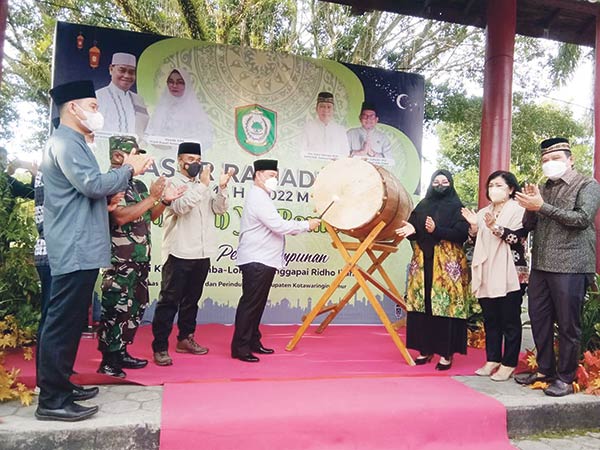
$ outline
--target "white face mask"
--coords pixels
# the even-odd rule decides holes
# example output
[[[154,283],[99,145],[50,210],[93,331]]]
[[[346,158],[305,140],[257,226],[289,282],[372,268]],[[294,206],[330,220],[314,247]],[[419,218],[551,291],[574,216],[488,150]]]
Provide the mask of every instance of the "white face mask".
[[[278,178],[274,177],[267,179],[264,183],[265,188],[270,192],[272,192],[276,190],[278,185]]]
[[[491,187],[488,189],[488,193],[490,200],[494,203],[499,203],[503,202],[507,200],[509,196],[507,191],[505,188],[497,187]]]
[[[102,129],[104,125],[104,118],[102,114],[98,111],[94,112],[84,110],[82,107],[75,103],[76,106],[82,111],[84,115],[84,119],[79,119],[82,125],[92,132],[97,131]]]
[[[543,174],[547,177],[552,180],[556,180],[565,174],[568,169],[568,167],[565,161],[553,160],[543,163],[542,168]]]

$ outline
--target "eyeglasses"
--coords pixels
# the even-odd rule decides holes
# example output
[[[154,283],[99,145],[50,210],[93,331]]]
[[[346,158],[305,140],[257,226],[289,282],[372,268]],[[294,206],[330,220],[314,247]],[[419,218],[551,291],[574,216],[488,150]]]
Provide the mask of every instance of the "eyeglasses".
[[[185,81],[182,79],[174,80],[168,79],[167,82],[168,85],[185,85]]]

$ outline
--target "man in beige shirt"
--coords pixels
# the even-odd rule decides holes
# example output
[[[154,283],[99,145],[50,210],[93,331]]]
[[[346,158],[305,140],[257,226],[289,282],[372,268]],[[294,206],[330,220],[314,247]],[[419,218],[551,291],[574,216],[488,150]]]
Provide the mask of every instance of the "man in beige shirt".
[[[186,185],[188,189],[182,197],[168,204],[164,216],[162,255],[163,260],[161,289],[152,324],[154,339],[152,344],[155,364],[163,366],[172,365],[172,360],[168,353],[168,339],[173,326],[174,317],[178,313],[178,340],[176,351],[180,353],[206,354],[209,350],[195,342],[194,337],[198,304],[210,266],[210,257],[216,256],[217,247],[214,226],[214,216],[225,212],[228,207],[228,198],[227,185],[233,173],[233,169],[220,176],[216,194],[210,187],[210,168],[207,164],[201,171],[201,149],[198,143],[185,142],[178,145],[178,170],[172,182],[175,187]]]

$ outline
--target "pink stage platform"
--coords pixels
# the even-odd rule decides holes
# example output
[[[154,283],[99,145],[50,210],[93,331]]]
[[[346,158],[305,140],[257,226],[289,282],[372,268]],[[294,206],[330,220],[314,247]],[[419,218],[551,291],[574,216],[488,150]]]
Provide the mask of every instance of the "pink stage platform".
[[[468,355],[455,355],[452,370],[441,372],[434,369],[436,360],[423,366],[408,366],[382,326],[329,326],[323,335],[316,335],[311,327],[292,352],[285,351],[285,346],[297,330],[297,326],[261,326],[264,346],[275,348],[276,354],[261,356],[260,364],[245,363],[231,358],[229,348],[233,329],[230,325],[199,325],[194,338],[211,351],[201,356],[174,353],[175,335],[171,341],[172,366],[159,367],[152,363],[142,370],[126,370],[128,377],[124,381],[95,373],[101,359],[96,340],[82,339],[75,367],[74,383],[95,384],[131,382],[146,385],[164,385],[161,432],[161,449],[182,450],[197,448],[216,450],[223,449],[275,449],[279,450],[312,449],[500,449],[511,448],[506,431],[506,411],[500,403],[451,379],[451,375],[470,375],[485,362],[485,351],[470,349]],[[151,359],[151,327],[140,327],[136,342],[128,349],[133,356]],[[35,368],[32,361],[27,362],[18,354],[8,355],[6,367],[20,367],[22,381],[31,386],[35,385]]]

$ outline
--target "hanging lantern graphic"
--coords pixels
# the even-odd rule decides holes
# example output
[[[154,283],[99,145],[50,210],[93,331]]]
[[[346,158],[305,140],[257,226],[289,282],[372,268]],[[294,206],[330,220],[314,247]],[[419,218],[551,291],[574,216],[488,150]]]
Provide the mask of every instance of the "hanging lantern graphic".
[[[91,68],[95,69],[99,67],[100,61],[100,57],[101,53],[100,49],[96,46],[97,42],[95,40],[94,42],[94,46],[89,49],[89,64]]]
[[[77,47],[79,50],[83,49],[83,46],[85,38],[84,37],[80,31],[79,34],[76,39]]]

